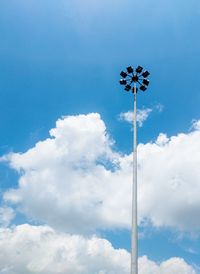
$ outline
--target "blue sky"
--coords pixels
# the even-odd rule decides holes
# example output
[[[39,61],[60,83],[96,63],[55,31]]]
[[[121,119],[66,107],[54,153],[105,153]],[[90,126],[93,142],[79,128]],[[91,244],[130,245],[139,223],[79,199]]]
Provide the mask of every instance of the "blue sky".
[[[141,151],[150,162],[153,148],[160,133],[166,134],[169,138],[184,133],[187,139],[177,147],[173,144],[169,152],[165,141],[163,152],[179,161],[182,157],[189,160],[183,163],[191,168],[186,175],[175,163],[171,168],[177,181],[184,173],[186,185],[191,184],[194,188],[194,192],[198,193],[200,186],[198,167],[200,160],[197,154],[199,146],[198,137],[191,137],[190,133],[199,134],[199,126],[192,127],[192,123],[200,119],[199,107],[200,103],[199,83],[200,75],[200,41],[199,37],[200,13],[200,3],[196,0],[186,1],[158,0],[146,1],[117,0],[113,1],[88,0],[84,1],[22,0],[1,0],[0,7],[0,87],[1,96],[0,105],[1,129],[0,142],[1,163],[0,168],[1,206],[14,210],[16,216],[8,227],[13,230],[13,225],[28,223],[32,226],[39,224],[47,225],[59,232],[85,235],[85,231],[77,231],[68,224],[71,229],[63,229],[62,224],[54,227],[50,218],[39,214],[24,200],[18,180],[26,175],[24,180],[29,183],[30,170],[41,170],[45,165],[52,166],[51,161],[43,163],[38,160],[41,166],[33,164],[27,167],[25,162],[32,156],[25,153],[42,141],[49,140],[49,130],[56,127],[59,132],[59,126],[55,126],[58,119],[69,116],[65,126],[70,131],[70,124],[74,116],[84,114],[82,124],[86,119],[88,124],[94,126],[92,119],[98,124],[104,123],[107,133],[114,142],[110,153],[109,140],[102,153],[113,156],[104,156],[109,169],[109,160],[113,164],[114,154],[127,155],[131,154],[132,134],[131,125],[119,118],[120,113],[125,113],[133,109],[132,94],[125,93],[119,83],[119,72],[129,65],[142,65],[151,72],[151,83],[147,92],[138,94],[138,108],[144,110],[148,108],[152,111],[138,131],[138,142],[145,144]],[[158,218],[162,212],[153,217],[146,208],[142,216],[150,220],[144,227],[140,224],[139,256],[146,256],[158,264],[176,256],[182,258],[198,272],[200,259],[199,248],[200,242],[198,226],[180,226],[166,215],[166,222]],[[103,221],[98,221],[98,225],[93,232],[97,234],[100,239],[104,237],[111,242],[114,248],[121,248],[129,250],[129,229],[126,223]],[[198,219],[200,211],[199,203],[195,199],[195,207],[186,208],[184,218],[177,215],[177,220],[187,220],[187,215]],[[23,199],[18,205],[14,203],[11,196],[4,198],[11,188],[19,189],[18,198]],[[6,267],[0,259],[0,274]],[[86,116],[91,113],[99,113],[101,117]],[[170,207],[166,196],[166,200],[157,200]],[[168,170],[162,172],[162,164],[159,169],[167,178]],[[92,274],[101,268],[82,273]],[[14,159],[22,153],[24,160]],[[54,166],[61,170],[60,164],[54,161]],[[180,187],[184,197],[187,188]],[[84,134],[75,130],[76,134],[88,138]],[[180,153],[180,157],[173,156],[172,149],[176,153]],[[18,273],[17,266],[13,266],[13,273]],[[96,153],[101,156],[96,147],[91,146]],[[68,213],[73,215],[73,209],[67,208]],[[193,181],[193,174],[197,174],[195,183]],[[62,142],[68,137],[63,134]],[[128,273],[125,269],[118,274]],[[183,140],[177,137],[177,144]],[[159,187],[155,191],[159,197]],[[90,168],[84,166],[87,170],[90,175]],[[163,167],[169,165],[163,161]],[[42,186],[37,190],[43,192]],[[48,177],[47,183],[52,180]],[[158,106],[163,106],[160,111]],[[190,144],[192,149],[187,149]],[[184,154],[184,148],[188,153]],[[66,271],[61,273],[71,273]]]

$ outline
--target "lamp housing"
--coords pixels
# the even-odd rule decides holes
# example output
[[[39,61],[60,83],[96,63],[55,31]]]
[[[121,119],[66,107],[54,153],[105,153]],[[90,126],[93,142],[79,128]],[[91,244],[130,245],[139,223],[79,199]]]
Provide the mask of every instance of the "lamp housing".
[[[122,79],[119,81],[121,85],[126,85],[127,83],[128,82],[124,79]]]
[[[131,86],[130,85],[126,85],[125,88],[126,91],[130,91],[131,90]]]
[[[142,83],[147,86],[148,86],[150,81],[146,79],[144,79]]]
[[[129,66],[128,68],[127,66],[127,72],[129,73],[133,73],[134,69],[133,71],[133,67]]]
[[[141,85],[140,88],[140,90],[145,91],[146,91],[147,88],[143,85]]]
[[[146,78],[151,74],[147,71],[144,71],[142,74],[143,77]]]
[[[142,72],[143,68],[144,67],[139,66],[136,68],[136,72],[140,74]]]
[[[128,77],[127,76],[127,73],[123,71],[119,74],[124,78]]]

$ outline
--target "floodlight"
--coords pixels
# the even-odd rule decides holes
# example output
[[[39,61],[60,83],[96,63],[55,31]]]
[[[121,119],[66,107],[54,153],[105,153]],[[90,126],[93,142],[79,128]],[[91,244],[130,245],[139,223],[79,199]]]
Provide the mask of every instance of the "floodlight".
[[[119,82],[120,84],[126,86],[123,88],[127,91],[133,90],[133,94],[136,87],[136,92],[137,92],[139,88],[141,91],[145,91],[147,88],[150,82],[147,78],[150,74],[147,70],[144,70],[143,72],[143,67],[141,66],[136,66],[138,67],[134,70],[135,69],[131,66],[126,67],[127,71],[123,71],[119,74],[123,77]]]
[[[124,79],[121,79],[120,82],[121,85],[126,85],[127,83],[128,82]]]
[[[129,66],[128,68],[127,66],[127,72],[129,73],[133,73],[133,67]]]
[[[143,69],[143,67],[139,66],[138,66],[136,70],[137,73],[141,73]]]
[[[140,88],[140,90],[145,91],[147,88],[143,85],[141,85]]]
[[[125,88],[126,91],[130,91],[131,87],[130,85],[126,85]]]
[[[148,86],[150,81],[146,79],[144,79],[143,82],[144,85]]]
[[[151,74],[147,71],[146,71],[142,73],[142,75],[145,79],[146,78]]]
[[[127,76],[127,73],[123,71],[119,74],[124,78],[128,77]]]

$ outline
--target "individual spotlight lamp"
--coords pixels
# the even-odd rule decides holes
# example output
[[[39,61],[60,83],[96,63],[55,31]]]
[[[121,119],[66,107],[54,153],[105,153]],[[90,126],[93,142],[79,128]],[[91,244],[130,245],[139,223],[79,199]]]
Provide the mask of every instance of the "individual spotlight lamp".
[[[143,69],[141,66],[138,66],[136,69],[136,73],[141,73]]]
[[[124,70],[119,74],[124,78],[120,80],[120,84],[125,86],[124,88],[127,92],[131,90],[134,94],[134,105],[133,126],[134,130],[133,141],[133,175],[132,198],[132,215],[131,238],[131,269],[130,274],[138,274],[138,241],[137,218],[137,121],[136,113],[137,115],[136,103],[136,95],[139,88],[142,92],[146,91],[150,81],[146,78],[151,74],[147,71],[143,71],[143,67],[139,66],[135,69],[129,65],[124,73]]]
[[[151,74],[147,71],[144,71],[142,74],[143,77],[146,78]]]
[[[145,79],[144,79],[142,83],[147,86],[149,85],[149,80]]]
[[[145,85],[141,85],[140,88],[140,90],[145,91],[146,91],[147,87]]]
[[[133,73],[133,69],[130,65],[128,68],[127,66],[127,72],[129,73]]]
[[[124,79],[121,79],[120,82],[121,85],[126,85],[127,83],[128,82]]]
[[[125,88],[126,91],[130,91],[131,89],[131,85],[126,85]]]
[[[124,78],[128,77],[127,76],[127,73],[123,71],[119,74]]]

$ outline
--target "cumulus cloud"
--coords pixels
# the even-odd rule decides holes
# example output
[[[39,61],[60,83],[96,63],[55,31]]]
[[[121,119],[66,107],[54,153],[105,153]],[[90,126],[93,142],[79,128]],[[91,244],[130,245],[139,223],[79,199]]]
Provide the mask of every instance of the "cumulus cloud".
[[[11,154],[6,157],[11,167],[17,170],[21,173],[18,189],[8,191],[4,196],[5,200],[19,204],[23,212],[31,217],[49,224],[54,227],[70,232],[81,232],[93,230],[97,227],[111,227],[114,223],[118,226],[121,222],[116,211],[112,218],[112,211],[115,206],[118,199],[128,194],[130,187],[123,189],[118,173],[106,168],[109,165],[115,165],[116,158],[118,155],[111,150],[112,143],[107,134],[105,124],[101,119],[99,114],[88,114],[90,115],[69,116],[57,121],[56,127],[50,131],[51,138],[49,138],[36,144],[35,147],[22,154],[18,153]],[[112,199],[110,199],[110,193],[114,191],[113,186],[117,187],[118,191],[114,193]],[[129,180],[125,180],[124,184],[130,185]],[[128,212],[121,212],[122,218]]]
[[[12,229],[1,229],[0,248],[1,248],[0,261],[0,273],[19,274],[39,273],[44,274],[57,273],[70,274],[74,273],[79,274],[83,274],[87,273],[92,274],[97,273],[102,274],[106,273],[111,274],[123,274],[128,273],[129,261],[129,254],[124,250],[115,250],[107,240],[101,239],[94,236],[88,239],[78,235],[69,235],[55,232],[54,230],[46,226],[32,226],[25,224]]]
[[[159,113],[161,113],[163,111],[164,107],[162,104],[159,103],[154,106],[154,110],[155,110]]]
[[[200,131],[197,126],[193,131],[186,134],[182,133],[169,138],[164,134],[160,134],[155,142],[156,143],[139,144],[139,171],[140,188],[139,203],[144,205],[140,207],[140,216],[147,216],[155,226],[169,226],[177,228],[182,231],[199,231],[200,222],[198,217],[200,213],[200,202],[198,194],[200,190],[200,171],[199,167],[200,159],[200,155],[196,152],[200,150]]]
[[[9,226],[11,222],[14,218],[15,217],[15,213],[13,209],[10,207],[6,206],[2,206],[1,208],[0,206],[0,226],[5,227]]]
[[[45,226],[31,226],[27,225],[21,225],[11,229],[0,229],[1,236],[0,241],[0,273],[13,274],[29,274],[33,273],[48,274],[53,274],[57,273],[64,274],[70,274],[74,273],[79,274],[128,274],[130,265],[130,255],[126,250],[113,248],[109,241],[104,239],[100,239],[95,236],[88,238],[77,235],[72,235],[61,233],[57,233],[49,227]],[[178,258],[172,258],[160,264],[155,263],[144,256],[139,259],[139,269],[141,274],[195,274],[195,270],[182,259]]]
[[[147,108],[143,107],[142,109],[137,109],[137,122],[139,127],[142,127],[144,122],[148,119],[149,115],[153,112],[152,111],[159,113],[162,112],[164,108],[162,104],[158,104],[151,108]],[[133,122],[133,111],[129,111],[127,112],[123,112],[119,114],[119,119],[127,122],[132,124]]]
[[[18,205],[18,209],[30,217],[45,223],[57,229],[72,233],[88,233],[97,229],[126,228],[130,226],[131,212],[132,155],[123,155],[114,151],[112,147],[113,142],[108,135],[106,127],[99,114],[92,113],[87,115],[68,116],[58,120],[55,128],[50,131],[50,138],[37,143],[34,147],[23,153],[14,153],[4,156],[3,160],[8,161],[11,167],[19,171],[20,176],[18,189],[9,189],[4,195],[4,201]],[[200,222],[199,216],[200,212],[200,201],[199,197],[200,187],[200,171],[199,167],[200,159],[200,134],[199,122],[196,121],[191,132],[183,133],[168,138],[166,134],[161,133],[155,141],[144,144],[139,144],[138,149],[139,223],[149,222],[156,227],[166,226],[171,227],[184,231],[199,232]]]
[[[138,109],[137,112],[137,122],[139,127],[142,127],[145,120],[147,120],[148,117],[152,111],[152,109],[148,108],[144,108],[142,109]],[[120,113],[119,117],[120,119],[128,122],[131,123],[133,122],[133,111],[127,111],[129,112]]]
[[[138,109],[137,114],[137,120],[139,127],[142,127],[143,126],[143,122],[146,120],[147,120],[148,117],[152,111],[152,109],[148,108],[146,109]]]
[[[192,129],[200,130],[200,120],[193,120],[192,125]]]
[[[144,257],[140,258],[139,261],[139,269],[141,274],[181,274],[194,274],[196,273],[193,267],[189,265],[181,258],[172,258],[159,264],[149,260],[145,255]]]

